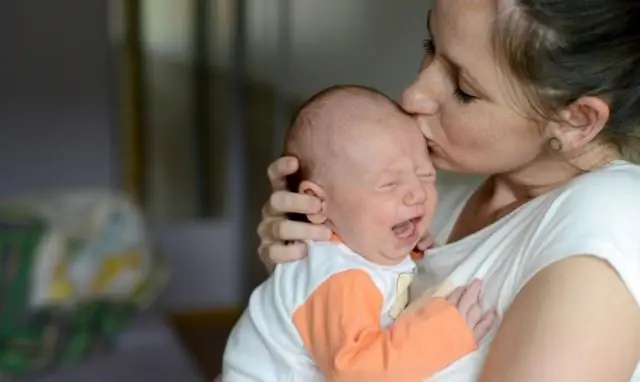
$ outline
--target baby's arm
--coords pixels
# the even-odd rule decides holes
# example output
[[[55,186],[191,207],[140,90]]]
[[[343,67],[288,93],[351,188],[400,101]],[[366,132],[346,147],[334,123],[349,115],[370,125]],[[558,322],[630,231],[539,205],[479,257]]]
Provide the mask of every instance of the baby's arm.
[[[334,275],[324,282],[294,314],[293,321],[307,349],[323,373],[327,381],[365,381],[369,382],[384,381],[418,381],[432,374],[472,351],[476,349],[476,342],[466,320],[454,305],[439,297],[412,312],[401,315],[389,329],[382,329],[380,325],[380,314],[383,302],[383,297],[367,272],[360,270],[349,270]]]
[[[481,281],[476,279],[469,284],[457,288],[446,297],[446,300],[457,308],[460,313],[465,319],[468,326],[473,332],[474,338],[479,342],[489,332],[492,327],[496,317],[496,310],[492,309],[485,312],[481,309],[479,300],[481,293],[482,285]],[[428,294],[424,294],[412,302],[405,310],[403,314],[411,314],[420,309],[430,304],[434,298]]]

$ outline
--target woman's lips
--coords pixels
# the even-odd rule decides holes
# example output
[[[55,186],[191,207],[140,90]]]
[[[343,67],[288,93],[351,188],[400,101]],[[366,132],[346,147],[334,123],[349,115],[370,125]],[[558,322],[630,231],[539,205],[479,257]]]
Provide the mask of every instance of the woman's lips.
[[[429,151],[433,153],[440,154],[444,153],[443,152],[441,147],[436,143],[432,141],[428,140],[427,141],[427,146]]]

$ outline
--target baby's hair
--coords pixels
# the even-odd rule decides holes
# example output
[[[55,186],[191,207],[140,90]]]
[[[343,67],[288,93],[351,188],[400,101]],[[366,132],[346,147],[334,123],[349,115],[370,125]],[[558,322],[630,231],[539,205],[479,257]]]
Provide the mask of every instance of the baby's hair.
[[[297,110],[286,134],[283,156],[295,156],[300,162],[300,168],[298,172],[287,177],[286,181],[288,190],[292,192],[298,192],[301,181],[309,176],[311,170],[312,164],[302,160],[292,147],[293,143],[304,133],[305,129],[311,128],[319,123],[322,111],[324,105],[329,98],[344,92],[351,93],[355,95],[370,96],[372,99],[380,97],[393,104],[400,110],[402,110],[397,102],[378,90],[374,88],[362,85],[352,84],[346,85],[334,85],[322,90],[311,97],[302,104]]]
[[[286,177],[286,185],[288,191],[298,193],[301,182],[309,177],[312,169],[316,164],[310,162],[309,158],[302,158],[300,153],[296,152],[294,147],[297,141],[302,140],[302,135],[307,133],[309,129],[316,127],[320,123],[326,109],[323,108],[331,97],[338,95],[344,92],[367,97],[371,97],[371,99],[381,98],[392,103],[400,110],[402,110],[395,101],[376,89],[367,86],[350,84],[348,85],[335,85],[327,88],[315,94],[303,103],[297,110],[286,134],[284,147],[283,156],[293,156],[297,158],[300,166],[297,172]],[[289,219],[297,221],[308,221],[307,217],[302,214],[288,214]]]

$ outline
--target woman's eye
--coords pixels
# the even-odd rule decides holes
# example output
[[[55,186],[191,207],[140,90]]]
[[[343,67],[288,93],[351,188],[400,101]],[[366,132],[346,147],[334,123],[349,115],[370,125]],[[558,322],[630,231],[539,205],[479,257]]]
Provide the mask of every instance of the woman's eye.
[[[465,92],[458,86],[457,85],[454,91],[454,95],[460,102],[465,103],[470,103],[477,99],[478,98]]]
[[[471,103],[478,98],[463,91],[458,85],[454,91],[454,95],[460,102],[465,103]],[[423,48],[426,56],[431,55],[435,53],[435,45],[432,38],[428,38],[423,40]]]

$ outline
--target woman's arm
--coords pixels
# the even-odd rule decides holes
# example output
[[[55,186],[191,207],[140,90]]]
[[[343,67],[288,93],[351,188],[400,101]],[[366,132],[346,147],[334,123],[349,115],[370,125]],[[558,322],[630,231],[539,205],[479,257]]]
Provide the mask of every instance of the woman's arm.
[[[481,377],[480,382],[540,382],[593,381],[628,382],[640,358],[640,308],[616,272],[607,263],[592,256],[574,256],[554,264],[541,271],[527,283],[506,313],[493,343]]]

